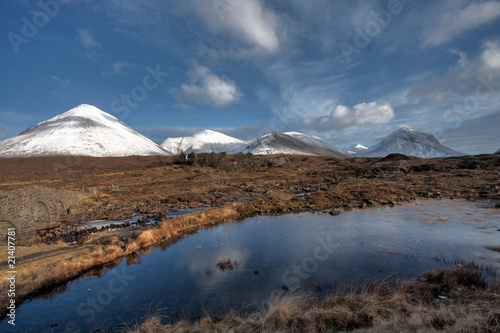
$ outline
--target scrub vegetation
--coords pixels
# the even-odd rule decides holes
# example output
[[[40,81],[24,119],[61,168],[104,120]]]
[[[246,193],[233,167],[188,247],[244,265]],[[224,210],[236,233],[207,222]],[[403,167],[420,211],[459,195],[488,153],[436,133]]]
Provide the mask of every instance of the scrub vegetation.
[[[367,208],[402,204],[418,198],[465,198],[471,200],[482,198],[496,199],[500,194],[498,186],[500,167],[500,155],[487,155],[429,160],[393,155],[383,158],[348,159],[307,156],[268,156],[208,154],[194,157],[193,163],[180,164],[177,157],[75,158],[69,159],[64,157],[16,158],[2,159],[0,166],[0,192],[13,191],[36,185],[78,191],[91,188],[96,190],[91,197],[69,207],[69,213],[61,223],[65,228],[79,222],[100,219],[117,220],[140,214],[155,214],[161,221],[154,225],[145,225],[86,235],[73,245],[67,245],[56,232],[40,232],[37,242],[16,248],[16,296],[18,302],[49,291],[85,274],[98,274],[104,265],[113,265],[124,257],[132,261],[137,252],[146,252],[153,246],[171,243],[200,229],[257,215],[270,215],[309,211],[326,214],[354,208]],[[5,262],[0,265],[0,308],[6,310],[7,266]],[[203,207],[209,208],[173,218],[161,218],[164,213],[173,209]],[[378,322],[380,316],[368,311],[372,323]],[[388,251],[397,255],[397,248]]]
[[[342,295],[329,295],[321,299],[316,298],[313,294],[305,294],[284,292],[272,298],[261,311],[249,315],[232,312],[218,318],[207,315],[197,322],[180,321],[173,324],[164,325],[160,316],[152,316],[139,326],[131,329],[129,333],[206,332],[365,332],[477,332],[500,332],[500,283],[487,287],[479,271],[474,271],[463,268],[446,269],[426,271],[414,280],[390,284],[384,281],[366,283],[364,288]]]

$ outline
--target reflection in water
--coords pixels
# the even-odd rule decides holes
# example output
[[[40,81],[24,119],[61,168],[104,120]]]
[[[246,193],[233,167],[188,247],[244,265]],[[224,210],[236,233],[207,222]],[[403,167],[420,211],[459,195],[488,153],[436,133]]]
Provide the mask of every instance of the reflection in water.
[[[127,266],[138,263],[139,265],[140,263],[140,256],[136,253],[132,253],[126,257],[126,262]]]
[[[45,299],[35,299],[20,306],[18,312],[21,331],[41,332],[57,322],[59,327],[49,332],[63,332],[67,326],[80,328],[84,332],[99,328],[113,331],[120,324],[132,325],[151,312],[151,307],[158,309],[169,322],[179,318],[196,319],[206,311],[217,317],[228,310],[251,312],[259,309],[274,291],[295,288],[320,292],[347,290],[363,286],[367,280],[384,278],[389,281],[413,277],[430,268],[473,265],[493,277],[500,267],[500,253],[485,247],[499,245],[500,218],[497,211],[470,202],[444,200],[440,201],[420,201],[402,207],[356,210],[335,216],[329,216],[306,213],[273,217],[257,217],[200,231],[175,243],[170,242],[126,258],[91,272],[51,293],[44,295]],[[10,329],[4,319],[0,326],[0,332]]]

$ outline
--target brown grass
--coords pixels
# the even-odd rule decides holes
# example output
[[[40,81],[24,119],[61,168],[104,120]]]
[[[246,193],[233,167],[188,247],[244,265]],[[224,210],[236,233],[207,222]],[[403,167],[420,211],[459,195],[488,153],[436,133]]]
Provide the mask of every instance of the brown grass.
[[[499,194],[490,185],[497,181],[500,170],[500,156],[486,155],[430,161],[417,159],[400,160],[374,159],[341,159],[321,157],[287,156],[289,162],[278,167],[266,165],[256,171],[227,172],[199,166],[171,166],[172,157],[83,158],[69,165],[66,157],[15,159],[2,159],[0,166],[0,191],[10,191],[38,185],[79,191],[83,186],[105,188],[115,183],[129,190],[101,193],[84,202],[70,207],[71,214],[66,217],[68,222],[99,219],[121,219],[137,213],[154,213],[173,208],[198,207],[207,203],[220,205],[227,201],[248,200],[243,204],[211,209],[164,221],[157,226],[131,232],[123,229],[119,241],[103,241],[100,235],[89,236],[63,256],[55,253],[50,260],[18,261],[18,302],[42,290],[77,277],[93,267],[106,264],[122,257],[146,250],[150,247],[206,227],[258,214],[281,214],[296,210],[350,209],[369,199],[374,206],[403,202],[440,191],[442,197],[491,197]],[[0,274],[0,308],[5,309],[5,269]],[[301,191],[305,185],[313,194],[298,198],[290,195]],[[57,174],[52,167],[54,162],[68,166]],[[467,169],[468,162],[481,168]],[[268,157],[257,157],[258,161],[265,162]],[[39,252],[47,252],[41,246]]]
[[[384,282],[368,283],[362,291],[341,296],[332,295],[319,300],[305,294],[284,292],[273,297],[260,312],[249,315],[243,315],[232,312],[219,319],[212,318],[208,315],[194,323],[183,321],[173,324],[163,325],[159,317],[151,317],[141,325],[131,330],[130,333],[175,332],[342,332],[350,331],[359,332],[457,332],[500,332],[500,287],[496,285],[486,290],[480,275],[462,268],[445,270],[433,270],[424,273],[414,281],[407,281],[391,286]],[[446,295],[444,299],[439,299],[438,295],[442,296]]]
[[[216,266],[219,270],[224,271],[237,269],[240,265],[240,262],[227,258],[222,258],[217,262]]]
[[[238,203],[218,208],[208,209],[202,212],[196,212],[171,219],[163,219],[157,227],[143,231],[134,239],[130,239],[126,245],[120,246],[114,244],[108,245],[102,244],[97,235],[90,235],[82,244],[86,244],[92,248],[91,252],[83,255],[57,262],[52,262],[48,265],[29,263],[17,266],[16,297],[20,301],[76,278],[93,268],[107,264],[140,251],[148,251],[151,247],[173,239],[183,233],[189,233],[204,227],[212,226],[222,222],[230,221],[240,217]],[[8,300],[6,290],[8,284],[4,283],[0,286],[0,305],[6,304]],[[0,275],[1,281],[6,281],[7,274],[4,270]],[[91,245],[92,241],[98,245]]]
[[[496,246],[486,246],[486,248],[494,251],[500,252],[500,245]]]

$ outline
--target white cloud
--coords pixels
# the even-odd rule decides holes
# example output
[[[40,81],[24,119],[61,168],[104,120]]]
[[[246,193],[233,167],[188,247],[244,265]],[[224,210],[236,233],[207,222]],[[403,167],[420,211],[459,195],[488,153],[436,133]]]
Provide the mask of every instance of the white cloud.
[[[50,75],[49,74],[49,78],[56,81],[64,86],[68,86],[70,85],[70,81],[67,79],[60,78],[56,76]]]
[[[460,57],[457,65],[449,67],[447,71],[441,75],[436,75],[416,83],[409,90],[407,96],[409,102],[422,107],[423,105],[440,106],[446,105],[452,103],[461,105],[468,97],[481,102],[475,108],[478,113],[482,107],[486,107],[491,103],[495,101],[500,92],[500,42],[497,40],[491,40],[483,43],[481,52],[479,56],[468,61],[466,55],[461,51],[453,49],[447,51]],[[482,96],[478,99],[478,94]]]
[[[80,28],[82,29],[78,29],[78,36],[81,43],[83,47],[88,49],[97,48],[101,48],[101,45],[97,42],[94,39],[91,35],[88,29],[84,28]]]
[[[390,122],[395,116],[392,106],[386,100],[380,100],[368,103],[360,103],[351,108],[341,105],[336,106],[330,113],[330,115],[314,119],[310,117],[304,119],[303,124],[316,130],[321,131],[330,131],[358,125],[381,125]]]
[[[280,44],[278,33],[279,21],[277,16],[270,10],[265,8],[260,0],[242,0],[238,1],[213,1],[195,2],[193,5],[197,12],[204,20],[214,33],[218,34],[223,32],[231,34],[244,41],[254,47],[266,52],[273,53],[279,50]]]
[[[458,64],[463,67],[467,65],[468,63],[468,59],[466,54],[465,53],[465,52],[455,49],[449,49],[448,52],[452,54],[456,55],[459,57]]]
[[[120,61],[118,62],[113,63],[112,70],[107,69],[102,72],[102,76],[120,75],[123,74],[123,68],[132,67],[131,63],[125,62]]]
[[[478,71],[486,75],[490,74],[495,71],[497,75],[500,70],[500,41],[486,41],[483,45],[484,50],[479,57],[478,67]]]
[[[234,82],[226,78],[221,78],[211,72],[207,67],[195,64],[194,69],[188,72],[191,83],[189,84],[184,84],[178,89],[171,90],[172,95],[181,103],[186,104],[207,104],[216,107],[222,107],[238,101],[242,98],[242,96]]]
[[[423,46],[431,45],[433,46],[437,46],[450,40],[454,37],[468,30],[470,30],[492,21],[500,16],[500,2],[496,1],[487,1],[480,3],[473,3],[462,9],[452,13],[448,13],[441,17],[438,22],[424,30],[421,38]]]

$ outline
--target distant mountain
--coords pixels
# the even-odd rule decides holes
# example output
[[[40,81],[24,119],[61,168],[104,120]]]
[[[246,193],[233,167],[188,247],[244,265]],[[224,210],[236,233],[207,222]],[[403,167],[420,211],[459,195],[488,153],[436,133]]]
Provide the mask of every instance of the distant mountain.
[[[500,154],[500,149],[496,151],[495,154]]]
[[[0,157],[20,157],[62,155],[74,155],[103,157],[165,155],[170,154],[156,144],[111,115],[91,105],[82,104],[68,111],[29,128],[17,136],[0,142]]]
[[[252,141],[244,147],[238,150],[238,152],[251,153],[258,155],[281,154],[314,155],[321,156],[348,157],[349,155],[338,148],[328,143],[317,137],[295,132],[280,133],[276,132],[274,133],[265,135],[257,139]]]
[[[207,153],[214,152],[218,153],[223,152],[232,152],[243,146],[245,142],[218,132],[210,130],[205,130],[191,136],[172,138],[168,138],[159,145],[166,150],[174,154],[178,154],[182,151],[185,153],[195,152],[196,153]]]
[[[353,155],[367,150],[369,148],[357,143],[343,148],[342,150],[348,154],[351,155]]]
[[[395,153],[424,158],[432,158],[458,156],[464,156],[465,154],[456,151],[442,145],[438,141],[433,135],[406,128],[401,128],[384,138],[381,142],[365,151],[358,154],[355,156],[366,157],[384,157],[390,154]]]

